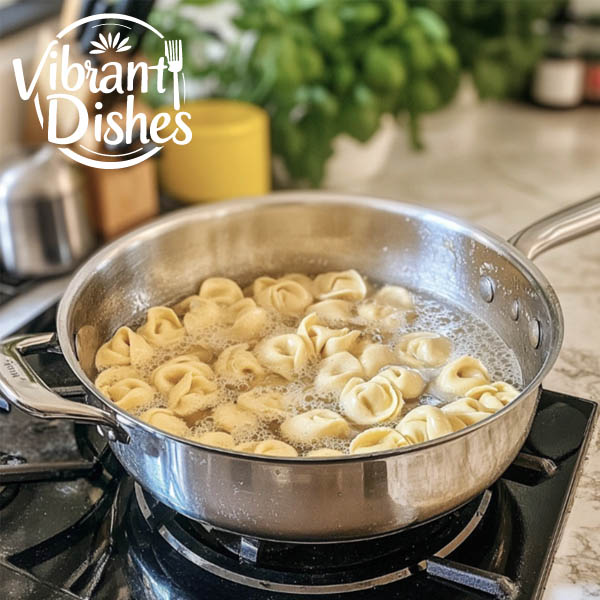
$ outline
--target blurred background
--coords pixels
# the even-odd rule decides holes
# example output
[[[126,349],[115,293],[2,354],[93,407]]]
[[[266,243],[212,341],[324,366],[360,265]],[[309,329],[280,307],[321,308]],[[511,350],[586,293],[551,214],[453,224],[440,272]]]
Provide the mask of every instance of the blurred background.
[[[55,261],[19,262],[20,248],[4,219],[3,265],[5,271],[27,278],[67,271],[94,247],[167,210],[188,204],[266,193],[272,189],[313,187],[367,193],[425,204],[467,217],[507,234],[553,198],[567,202],[597,190],[600,89],[600,2],[593,0],[155,0],[0,0],[0,107],[0,158],[2,171],[14,179],[15,164],[26,180],[49,182],[65,163],[47,144],[47,133],[40,127],[31,102],[22,102],[17,93],[11,59],[22,58],[31,78],[48,43],[61,28],[80,17],[110,11],[133,15],[148,21],[171,40],[182,40],[182,71],[174,75],[186,83],[182,109],[191,113],[192,142],[182,147],[169,142],[154,158],[131,168],[106,171],[69,165],[69,172],[90,209],[89,228],[83,215],[76,223],[82,229],[80,248],[56,251]],[[127,59],[155,64],[165,53],[163,41],[138,29],[133,35]],[[136,111],[149,115],[173,106],[173,73],[168,71],[166,93],[136,94]],[[82,61],[93,48],[90,29],[71,40]],[[91,94],[83,99],[90,109],[101,99],[107,112],[116,100]],[[506,224],[496,217],[501,202],[510,202],[511,221]],[[34,245],[37,212],[23,228]],[[0,209],[14,203],[16,198],[0,196]],[[54,245],[66,244],[56,226]],[[53,186],[51,195],[68,193]],[[97,147],[96,152],[110,153],[112,149]]]
[[[600,3],[593,0],[364,0],[241,0],[237,2],[157,2],[150,21],[169,36],[185,40],[187,72],[194,97],[210,95],[251,102],[265,108],[270,116],[273,152],[288,178],[285,183],[320,186],[337,164],[341,140],[354,140],[353,148],[366,148],[361,158],[363,176],[373,173],[387,154],[388,131],[397,127],[412,150],[422,150],[429,145],[422,126],[423,116],[445,110],[467,88],[480,100],[509,100],[558,109],[570,109],[600,100],[598,85],[598,63],[600,55]],[[154,58],[163,49],[149,40],[143,49]],[[165,99],[149,99],[154,106]]]

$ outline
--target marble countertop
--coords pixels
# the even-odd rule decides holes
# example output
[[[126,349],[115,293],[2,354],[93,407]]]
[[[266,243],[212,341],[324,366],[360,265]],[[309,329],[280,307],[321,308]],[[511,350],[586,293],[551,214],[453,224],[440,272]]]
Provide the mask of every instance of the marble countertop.
[[[600,192],[600,107],[585,107],[570,111],[555,111],[514,104],[479,103],[465,94],[451,108],[424,118],[424,138],[428,148],[421,153],[410,152],[404,131],[398,132],[386,164],[378,175],[367,181],[348,181],[335,189],[401,200],[452,213],[507,237],[544,215]],[[565,337],[562,351],[555,367],[544,382],[546,388],[600,402],[600,232],[552,250],[535,260],[558,293],[565,315]],[[543,600],[587,600],[600,597],[600,429],[595,427],[571,511],[557,552]]]

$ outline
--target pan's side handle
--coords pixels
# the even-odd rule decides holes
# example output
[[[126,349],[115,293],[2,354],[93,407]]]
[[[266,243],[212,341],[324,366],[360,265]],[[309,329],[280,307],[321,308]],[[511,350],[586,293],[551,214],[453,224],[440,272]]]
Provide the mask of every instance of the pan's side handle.
[[[62,398],[47,387],[24,359],[25,355],[34,353],[50,345],[55,334],[45,333],[12,337],[0,342],[0,408],[9,409],[12,404],[32,416],[47,419],[66,419],[85,424],[98,425],[108,429],[109,437],[125,443],[129,440],[127,434],[112,414],[96,407]],[[2,397],[7,403],[2,403]]]
[[[582,202],[570,206],[552,214],[530,225],[513,236],[508,240],[519,250],[531,260],[550,248],[591,233],[600,229],[600,193]]]

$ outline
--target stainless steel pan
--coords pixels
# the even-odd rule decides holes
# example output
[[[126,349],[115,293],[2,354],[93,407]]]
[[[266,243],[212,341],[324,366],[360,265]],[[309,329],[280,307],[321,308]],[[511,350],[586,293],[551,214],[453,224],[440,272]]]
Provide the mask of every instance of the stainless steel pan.
[[[530,260],[545,249],[600,228],[600,201],[597,197],[547,218],[526,229],[507,242],[490,233],[443,214],[396,202],[323,193],[295,192],[190,209],[169,215],[116,241],[92,257],[76,274],[60,303],[57,321],[58,340],[65,358],[88,391],[87,404],[64,400],[43,386],[22,357],[50,339],[50,335],[12,338],[0,345],[0,391],[13,405],[42,418],[63,418],[98,425],[126,470],[156,498],[187,516],[224,529],[261,538],[296,541],[326,541],[364,538],[385,534],[444,513],[464,503],[494,482],[514,459],[528,434],[543,378],[555,362],[562,341],[563,323],[558,299],[547,280]],[[118,328],[152,305],[168,303],[195,291],[203,278],[220,273],[246,282],[260,274],[294,271],[313,272],[354,267],[375,280],[395,282],[441,295],[478,315],[496,329],[519,357],[526,385],[520,396],[503,410],[477,424],[438,440],[380,454],[323,459],[288,459],[241,454],[196,444],[153,429],[105,400],[94,386],[94,352]]]

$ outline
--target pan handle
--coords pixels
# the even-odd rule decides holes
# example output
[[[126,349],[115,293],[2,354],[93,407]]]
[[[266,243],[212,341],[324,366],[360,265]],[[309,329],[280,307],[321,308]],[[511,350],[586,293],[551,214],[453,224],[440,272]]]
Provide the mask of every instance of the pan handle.
[[[51,346],[54,338],[52,333],[16,336],[0,341],[0,407],[8,411],[12,405],[35,417],[46,419],[65,419],[85,424],[100,426],[107,429],[107,438],[125,443],[128,441],[128,435],[118,422],[116,416],[99,408],[63,398],[47,387],[24,358],[27,354],[38,353]]]
[[[534,258],[549,249],[556,246],[591,233],[600,229],[600,193],[584,201],[570,206],[543,218],[530,225],[511,237],[508,241],[530,259]]]

